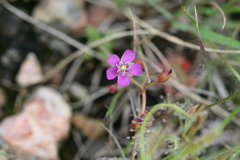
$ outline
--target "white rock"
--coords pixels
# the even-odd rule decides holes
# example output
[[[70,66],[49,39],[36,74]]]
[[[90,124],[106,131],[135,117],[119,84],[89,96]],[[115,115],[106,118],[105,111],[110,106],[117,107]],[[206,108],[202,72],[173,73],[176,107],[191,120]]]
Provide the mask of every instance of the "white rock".
[[[19,85],[23,87],[27,87],[27,86],[35,84],[41,81],[43,77],[43,76],[40,64],[35,54],[33,53],[29,53],[26,58],[21,65],[19,71],[17,75],[16,80]]]

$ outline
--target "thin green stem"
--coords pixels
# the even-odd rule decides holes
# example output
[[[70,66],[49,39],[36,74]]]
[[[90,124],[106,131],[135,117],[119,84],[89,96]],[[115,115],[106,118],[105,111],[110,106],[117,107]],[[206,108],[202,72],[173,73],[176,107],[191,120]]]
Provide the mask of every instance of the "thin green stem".
[[[132,83],[133,83],[141,89],[142,95],[142,113],[143,113],[146,107],[146,91],[142,85],[133,79],[132,78],[130,79]],[[131,160],[134,160],[136,155],[137,154],[135,154],[137,150],[137,146],[139,141],[139,137],[137,136],[138,132],[136,132],[135,134],[135,138],[136,137],[134,141],[134,145],[132,151]]]
[[[240,96],[240,92],[238,92],[228,97],[218,101],[207,106],[204,108],[209,108],[215,105],[217,105],[232,99],[238,96],[239,94]]]

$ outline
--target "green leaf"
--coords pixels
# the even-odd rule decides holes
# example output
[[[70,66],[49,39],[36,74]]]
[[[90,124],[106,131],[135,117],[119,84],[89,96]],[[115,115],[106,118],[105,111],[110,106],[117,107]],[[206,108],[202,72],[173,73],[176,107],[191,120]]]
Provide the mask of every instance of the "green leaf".
[[[158,4],[159,0],[155,1],[157,0],[151,0],[147,2],[150,4],[151,8],[152,7],[160,13],[165,17],[169,19],[173,18],[172,17],[172,14],[166,9],[163,7],[162,8],[160,4],[159,6],[159,2]]]
[[[209,41],[217,43],[238,49],[240,49],[240,42],[237,41],[233,39],[226,36],[222,35],[218,33],[213,32],[213,31],[202,28],[200,28],[200,33],[203,39],[205,40],[209,40]]]
[[[109,36],[113,34],[114,33],[110,31],[106,32],[102,35],[98,30],[96,27],[89,25],[86,29],[86,33],[87,39],[90,41],[88,42],[93,42],[105,37]],[[102,61],[106,61],[109,55],[106,53],[112,53],[113,47],[113,41],[108,41],[104,43],[101,45],[102,46],[97,48],[101,51],[98,52],[99,56],[100,58],[101,56]],[[94,58],[91,56],[85,56],[85,59],[88,60]],[[106,49],[108,52],[105,53]],[[106,47],[103,49],[101,48]]]
[[[229,14],[238,13],[240,12],[240,7],[238,5],[236,6],[231,7],[231,9],[227,10],[228,15]]]
[[[13,155],[5,153],[0,152],[0,155],[4,156],[2,157],[8,157],[11,158],[9,157],[16,158],[20,158],[20,157]],[[0,157],[1,159],[1,156]]]
[[[218,54],[219,56],[225,63],[236,77],[240,83],[240,76],[238,72],[228,63],[227,59],[220,54]]]
[[[238,107],[237,108],[232,111],[234,112],[231,112],[229,116],[224,119],[221,123],[220,127],[219,127],[222,131],[226,126],[237,113],[240,112],[240,106]]]
[[[206,28],[200,27],[200,32],[202,39],[202,40],[206,40],[223,45],[227,46],[228,47],[232,47],[236,49],[240,49],[240,42],[238,41],[221,34],[214,32]],[[193,31],[193,32],[197,37],[198,35],[197,30],[192,28],[192,26],[188,24],[174,23],[174,27],[181,30],[186,31]]]
[[[230,96],[218,101],[207,106],[204,108],[209,108],[216,105],[223,103],[236,97],[240,95],[240,92],[236,93]]]
[[[125,0],[115,0],[116,5],[120,11],[123,11],[125,7]]]
[[[204,24],[201,25],[201,27],[199,23],[199,28],[201,36],[203,40],[206,40],[217,43],[238,49],[240,49],[240,42],[237,41],[233,39],[218,33],[216,33],[210,30],[205,27],[204,28]],[[192,24],[196,25],[196,21],[192,15],[188,13],[184,8],[183,11],[186,15],[192,22]],[[188,23],[186,27],[190,27],[188,28],[190,29],[194,28],[190,25]],[[198,33],[196,29],[195,28],[194,33],[197,37],[198,35]],[[208,25],[207,23],[206,25]]]
[[[237,160],[240,156],[240,146],[236,151],[236,153],[232,156],[230,160]]]
[[[106,117],[110,115],[113,111],[118,101],[118,100],[125,90],[127,88],[123,88],[117,92],[114,97],[106,114]]]
[[[104,48],[105,46],[107,50],[108,49],[111,53],[113,49],[113,41],[109,41],[104,43],[103,42]],[[111,31],[106,32],[103,36],[103,37],[107,37],[112,35],[115,34]]]
[[[95,41],[101,38],[101,36],[99,32],[96,27],[90,25],[90,27],[89,25],[86,29],[86,33],[87,39],[91,42]]]

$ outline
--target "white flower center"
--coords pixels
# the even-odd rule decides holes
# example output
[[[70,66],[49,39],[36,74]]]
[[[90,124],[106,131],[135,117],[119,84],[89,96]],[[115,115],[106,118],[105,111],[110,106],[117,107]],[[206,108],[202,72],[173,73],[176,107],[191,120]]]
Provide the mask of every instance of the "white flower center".
[[[117,64],[116,65],[118,68],[117,73],[124,75],[125,75],[126,72],[130,69],[131,69],[130,63],[128,62],[124,63],[121,61]]]

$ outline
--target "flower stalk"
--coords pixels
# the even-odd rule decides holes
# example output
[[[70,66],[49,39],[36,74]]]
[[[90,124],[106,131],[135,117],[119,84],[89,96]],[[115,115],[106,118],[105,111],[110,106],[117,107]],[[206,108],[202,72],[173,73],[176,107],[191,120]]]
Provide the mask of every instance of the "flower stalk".
[[[132,78],[132,76],[136,76],[141,74],[142,72],[142,66],[138,63],[133,63],[135,56],[134,52],[131,50],[126,50],[123,54],[121,58],[121,60],[117,55],[113,54],[108,57],[108,62],[112,67],[110,68],[106,71],[107,79],[110,80],[117,78],[117,84],[123,86],[128,86],[131,82],[137,86],[140,90],[142,98],[141,113],[137,118],[133,119],[131,126],[131,130],[135,130],[135,134],[134,145],[132,151],[131,160],[134,160],[137,152],[137,147],[139,140],[138,132],[141,127],[142,123],[146,116],[147,111],[145,110],[146,108],[146,91],[147,87],[149,87],[155,85],[159,83],[165,83],[169,79],[172,72],[172,70],[170,69],[166,69],[159,73],[154,74],[154,75],[158,75],[156,81],[151,83],[146,84],[146,80],[147,76],[145,75],[143,82],[141,84]],[[113,85],[110,88],[112,92],[115,92],[117,86]],[[153,121],[150,121],[149,125],[144,127],[148,127],[151,126],[152,122]]]

